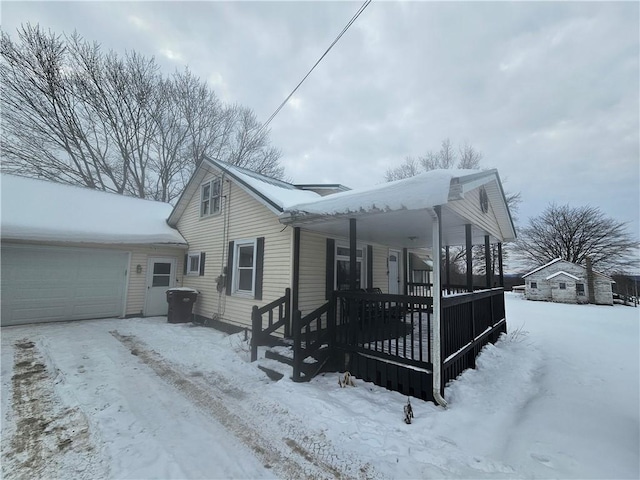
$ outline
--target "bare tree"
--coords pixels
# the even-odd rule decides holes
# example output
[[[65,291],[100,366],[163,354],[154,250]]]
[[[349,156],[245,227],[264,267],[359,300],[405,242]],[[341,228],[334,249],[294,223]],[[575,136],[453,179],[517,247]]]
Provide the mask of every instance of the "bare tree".
[[[271,146],[268,131],[262,129],[251,110],[237,105],[224,106],[207,86],[187,71],[164,79],[155,60],[131,51],[121,56],[113,52],[103,52],[98,44],[88,42],[75,33],[68,37],[45,32],[38,26],[27,25],[19,29],[17,42],[2,32],[0,72],[1,90],[3,171],[42,178],[135,196],[170,201],[178,196],[194,169],[206,155],[278,178],[285,174],[279,163],[280,152]]]
[[[605,271],[611,271],[637,265],[637,250],[640,243],[626,231],[626,224],[607,217],[599,208],[588,206],[578,207],[550,204],[540,216],[529,219],[528,225],[521,229],[518,244],[520,255],[533,266],[546,263],[556,258],[561,258],[570,262],[585,265],[586,258],[590,256],[593,267]]]
[[[412,177],[420,173],[420,167],[419,162],[415,159],[411,157],[407,157],[404,162],[398,167],[392,169],[388,169],[385,175],[385,180],[388,182],[402,179]]]

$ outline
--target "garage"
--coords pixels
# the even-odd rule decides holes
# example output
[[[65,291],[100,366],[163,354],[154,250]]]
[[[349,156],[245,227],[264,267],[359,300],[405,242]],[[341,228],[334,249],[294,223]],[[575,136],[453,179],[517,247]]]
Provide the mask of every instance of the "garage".
[[[79,320],[122,316],[125,308],[127,277],[129,258],[129,252],[82,248],[3,244],[1,252],[2,275],[1,282],[2,299],[1,312],[1,326],[58,321]]]

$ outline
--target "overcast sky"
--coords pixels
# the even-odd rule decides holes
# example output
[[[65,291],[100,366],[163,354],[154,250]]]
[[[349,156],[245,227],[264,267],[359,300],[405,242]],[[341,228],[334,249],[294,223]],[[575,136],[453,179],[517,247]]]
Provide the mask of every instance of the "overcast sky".
[[[449,138],[455,146],[468,142],[483,153],[485,167],[497,167],[508,191],[521,191],[520,224],[537,215],[551,202],[596,206],[620,221],[630,222],[630,231],[638,237],[640,192],[639,3],[565,3],[481,3],[391,2],[373,1],[270,125],[273,144],[280,149],[287,176],[296,183],[341,183],[353,188],[382,183],[386,169],[401,164],[404,158],[439,149],[442,139]],[[15,2],[2,1],[1,27],[13,36],[21,23],[37,23],[58,33],[77,33],[116,51],[134,50],[156,58],[168,74],[187,65],[195,74],[208,81],[221,99],[251,108],[264,122],[298,83],[358,9],[362,2]]]

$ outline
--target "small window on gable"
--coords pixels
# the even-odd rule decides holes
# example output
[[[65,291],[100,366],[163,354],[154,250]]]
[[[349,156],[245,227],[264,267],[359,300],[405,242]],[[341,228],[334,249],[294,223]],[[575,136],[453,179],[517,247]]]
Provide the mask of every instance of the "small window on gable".
[[[562,290],[566,290],[566,283],[564,282],[560,282],[559,285],[559,289]]]
[[[200,217],[219,213],[220,209],[221,187],[221,178],[217,178],[205,183],[201,187]]]
[[[532,282],[534,281],[530,282],[530,288],[535,289],[537,289],[537,282]]]

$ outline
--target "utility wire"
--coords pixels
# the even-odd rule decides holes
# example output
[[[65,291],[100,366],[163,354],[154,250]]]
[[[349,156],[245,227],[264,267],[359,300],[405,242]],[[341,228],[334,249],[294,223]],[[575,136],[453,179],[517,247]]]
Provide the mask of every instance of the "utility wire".
[[[270,123],[273,119],[286,104],[288,101],[295,93],[302,84],[329,52],[360,15],[365,10],[372,0],[366,0],[363,4],[350,20],[340,33],[304,77],[293,90],[278,107],[261,127],[256,133],[256,135],[260,134]]]

